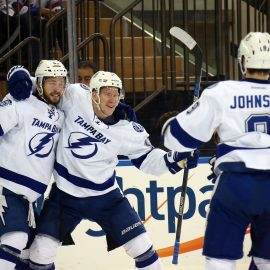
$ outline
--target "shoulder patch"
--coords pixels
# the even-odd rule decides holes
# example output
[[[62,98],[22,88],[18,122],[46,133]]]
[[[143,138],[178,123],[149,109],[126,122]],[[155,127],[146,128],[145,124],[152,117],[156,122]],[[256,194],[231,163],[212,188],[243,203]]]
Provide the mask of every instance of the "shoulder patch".
[[[0,102],[0,107],[4,107],[10,105],[12,105],[12,101],[9,99],[5,100]]]
[[[144,131],[144,127],[137,123],[133,122],[132,121],[132,125],[135,131],[139,132],[143,132]]]
[[[86,90],[90,91],[90,88],[86,85],[82,83],[80,83],[81,89],[82,87],[85,91]]]

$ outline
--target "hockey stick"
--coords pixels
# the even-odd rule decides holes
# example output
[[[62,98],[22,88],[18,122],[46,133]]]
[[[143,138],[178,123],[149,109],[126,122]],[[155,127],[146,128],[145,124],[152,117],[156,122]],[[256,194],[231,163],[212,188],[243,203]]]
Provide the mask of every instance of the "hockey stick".
[[[202,58],[202,52],[196,41],[185,31],[178,27],[172,27],[170,30],[170,34],[175,38],[182,42],[190,51],[190,52],[194,54],[195,60],[195,83],[193,101],[194,103],[198,99],[199,95],[200,85],[201,80]],[[189,170],[185,168],[182,182],[182,186],[180,198],[179,210],[177,220],[176,235],[175,240],[173,257],[172,262],[174,264],[178,264],[178,259],[180,251],[180,240],[182,223],[183,219],[183,215],[185,199],[187,187],[188,176]]]

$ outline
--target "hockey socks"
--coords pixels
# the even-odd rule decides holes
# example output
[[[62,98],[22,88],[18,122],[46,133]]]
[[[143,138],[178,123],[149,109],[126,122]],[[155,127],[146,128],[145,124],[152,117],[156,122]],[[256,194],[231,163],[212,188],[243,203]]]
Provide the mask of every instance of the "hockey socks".
[[[205,269],[208,270],[236,270],[236,260],[220,259],[210,257],[206,257],[205,265]]]
[[[30,269],[33,270],[55,270],[55,266],[52,262],[52,264],[40,264],[30,261]]]
[[[157,252],[154,250],[152,246],[146,251],[146,252],[139,256],[135,258],[135,262],[136,268],[140,269],[141,270],[161,270],[162,268]]]
[[[22,260],[20,259],[17,261],[16,268],[14,269],[19,270],[29,270],[29,260]]]
[[[18,262],[20,253],[20,250],[17,249],[13,247],[6,245],[1,245],[0,248],[0,269],[10,270],[14,270],[17,262]]]

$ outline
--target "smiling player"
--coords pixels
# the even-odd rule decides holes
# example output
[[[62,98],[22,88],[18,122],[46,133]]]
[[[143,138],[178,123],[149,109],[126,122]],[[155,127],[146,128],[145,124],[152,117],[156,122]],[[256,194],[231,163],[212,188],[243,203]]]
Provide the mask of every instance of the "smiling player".
[[[63,94],[65,89],[67,72],[61,62],[42,60],[36,70],[37,84],[37,90],[35,94],[31,95],[32,83],[29,72],[21,66],[12,67],[7,76],[8,84],[8,89],[10,93],[23,93],[23,90],[29,90],[26,96],[20,95],[21,99],[28,97],[25,101],[18,102],[9,95],[0,104],[0,149],[1,153],[0,158],[0,233],[1,237],[0,254],[0,269],[7,270],[14,269],[16,263],[21,252],[25,247],[29,237],[30,227],[35,228],[35,219],[33,213],[33,203],[44,193],[51,178],[55,157],[55,151],[63,121],[63,113],[55,107]]]
[[[55,269],[53,263],[56,257],[57,249],[62,243],[71,244],[71,233],[82,219],[89,219],[98,223],[107,235],[108,250],[123,246],[128,255],[134,258],[136,267],[140,269],[155,270],[162,270],[162,265],[139,217],[120,189],[115,177],[115,169],[118,162],[118,155],[126,155],[135,166],[146,173],[158,175],[169,171],[175,173],[181,170],[179,162],[188,157],[188,168],[197,166],[198,152],[193,157],[189,157],[189,153],[166,152],[151,145],[148,134],[142,126],[136,122],[120,119],[114,113],[120,100],[123,96],[122,81],[115,73],[100,71],[93,75],[90,82],[90,89],[83,84],[71,84],[67,89],[59,105],[65,114],[65,120],[58,145],[54,174],[56,182],[52,187],[49,197],[42,210],[36,237],[30,249],[30,269],[49,270]]]

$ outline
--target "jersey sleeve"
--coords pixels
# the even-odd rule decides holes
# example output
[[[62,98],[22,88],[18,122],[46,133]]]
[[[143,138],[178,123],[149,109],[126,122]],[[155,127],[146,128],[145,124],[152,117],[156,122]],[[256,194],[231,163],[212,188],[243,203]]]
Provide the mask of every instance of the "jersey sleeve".
[[[2,136],[10,130],[15,126],[17,125],[19,121],[19,117],[16,108],[16,101],[15,101],[9,96],[8,96],[1,102],[0,103],[0,136]]]
[[[82,100],[85,100],[87,95],[90,93],[90,89],[89,87],[85,85],[80,83],[75,83],[77,84],[69,84],[65,90],[65,91],[58,105],[58,108],[64,111],[68,111],[73,104],[81,104]],[[89,98],[89,102],[91,103],[91,101]]]
[[[69,108],[72,104],[74,99],[75,92],[75,88],[73,84],[71,84],[67,86],[63,95],[61,99],[60,100],[59,104],[56,106],[60,109],[64,111]]]
[[[168,167],[166,165],[165,161],[164,156],[166,152],[158,148],[154,148],[151,143],[149,139],[149,135],[141,125],[132,121],[131,123],[129,124],[133,126],[133,130],[130,130],[128,140],[126,138],[125,141],[127,142],[122,144],[122,154],[126,155],[136,167],[145,173],[154,175],[158,176],[168,171]]]
[[[169,149],[175,150],[181,152],[191,151],[192,150],[199,147],[204,143],[210,140],[214,132],[222,122],[223,114],[223,107],[221,103],[222,99],[217,95],[215,89],[208,89],[203,92],[201,97],[187,109],[179,114],[168,123],[166,128],[164,126],[164,145]]]

